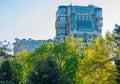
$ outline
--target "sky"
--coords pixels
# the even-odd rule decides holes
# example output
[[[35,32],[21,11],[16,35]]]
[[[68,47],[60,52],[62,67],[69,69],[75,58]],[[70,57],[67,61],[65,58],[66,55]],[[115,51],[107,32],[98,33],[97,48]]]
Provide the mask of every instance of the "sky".
[[[0,0],[0,41],[6,40],[9,41],[13,42],[14,40],[14,38],[25,39],[31,38],[36,40],[40,40],[53,39],[55,36],[55,15],[58,8],[58,6],[63,5],[67,5],[67,6],[71,4],[74,6],[75,5],[83,6],[87,6],[90,4],[94,5],[98,7],[101,7],[103,11],[102,10],[103,20],[102,35],[105,35],[105,32],[108,31],[112,31],[114,27],[115,24],[120,24],[120,9],[119,11],[120,5],[119,6],[120,0]]]

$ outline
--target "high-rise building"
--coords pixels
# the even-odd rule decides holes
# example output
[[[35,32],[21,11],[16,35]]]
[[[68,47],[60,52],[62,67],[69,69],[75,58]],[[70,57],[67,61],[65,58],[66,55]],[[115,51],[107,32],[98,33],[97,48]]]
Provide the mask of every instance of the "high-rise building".
[[[101,36],[102,30],[102,24],[103,26],[102,19],[103,21],[102,14],[102,8],[97,7],[93,5],[83,6],[74,6],[71,5],[67,6],[59,6],[57,11],[56,14],[56,21],[55,25],[56,29],[56,35],[55,39],[58,43],[65,40],[65,36],[69,36],[77,38],[82,38],[85,43],[88,43],[89,42],[91,38],[95,38],[99,36],[100,34]]]

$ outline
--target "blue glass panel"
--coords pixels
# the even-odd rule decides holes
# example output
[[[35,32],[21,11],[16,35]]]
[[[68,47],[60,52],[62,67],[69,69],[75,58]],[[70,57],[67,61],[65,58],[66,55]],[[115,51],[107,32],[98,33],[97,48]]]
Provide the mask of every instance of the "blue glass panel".
[[[83,38],[83,34],[74,34],[74,37],[77,38]]]
[[[61,24],[60,23],[59,28],[66,28],[66,24]]]
[[[61,34],[65,35],[66,34],[66,30],[64,29],[60,29],[59,32],[59,34]]]
[[[71,25],[71,30],[73,31],[75,28],[75,23],[72,22]]]
[[[71,21],[75,21],[75,16],[73,15],[72,14]]]
[[[94,36],[92,34],[88,34],[88,39],[90,39]]]
[[[58,14],[61,15],[62,14],[66,14],[67,13],[67,9],[63,7],[61,8],[59,8]]]
[[[87,30],[89,31],[90,29],[92,31],[93,30],[92,25],[90,21],[77,21],[77,30],[79,31],[84,30],[82,31]]]
[[[66,22],[67,20],[67,18],[65,17],[59,17],[59,22]]]

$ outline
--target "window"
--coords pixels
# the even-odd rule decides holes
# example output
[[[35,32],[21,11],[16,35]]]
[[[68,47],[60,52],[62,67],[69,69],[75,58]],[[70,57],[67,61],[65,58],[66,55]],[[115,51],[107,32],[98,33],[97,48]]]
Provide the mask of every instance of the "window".
[[[59,22],[66,22],[66,17],[59,17]]]
[[[86,16],[86,21],[88,21],[88,16]]]
[[[96,12],[96,17],[97,17],[101,18],[102,16],[102,9],[97,9]]]
[[[88,39],[91,39],[92,38],[92,34],[88,34]]]
[[[78,21],[83,21],[83,16],[78,16]]]
[[[75,21],[75,16],[76,15],[72,14],[71,19],[73,21]]]
[[[64,29],[60,29],[59,32],[59,34],[66,34],[66,30]]]
[[[88,21],[91,21],[91,16],[88,16]]]
[[[88,21],[88,16],[84,16],[86,15],[82,16],[79,16],[79,20],[82,21]]]
[[[62,28],[66,28],[66,24],[60,24],[59,27]]]
[[[87,21],[87,16],[84,16],[84,21]]]
[[[100,24],[102,23],[101,19],[97,19],[96,21],[99,25]]]
[[[77,27],[78,31],[85,30],[91,30],[92,29],[92,25],[90,21],[77,21]]]
[[[82,16],[78,16],[78,21],[82,21]]]
[[[75,27],[75,25],[72,21],[71,26],[71,30],[73,31]]]
[[[85,20],[85,16],[81,16],[83,17],[82,20],[84,21]]]
[[[81,16],[80,19],[80,21],[83,21],[83,16]]]
[[[60,37],[59,40],[61,42],[65,40],[65,38],[64,37]]]
[[[59,14],[66,14],[66,8],[60,8],[59,10]]]
[[[74,34],[74,37],[77,38],[83,38],[83,34]]]
[[[80,13],[83,14],[83,12]]]

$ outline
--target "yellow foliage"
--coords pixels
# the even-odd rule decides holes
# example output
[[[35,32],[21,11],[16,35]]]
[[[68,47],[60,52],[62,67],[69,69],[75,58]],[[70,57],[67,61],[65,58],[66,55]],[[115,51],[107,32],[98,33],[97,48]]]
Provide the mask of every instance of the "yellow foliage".
[[[94,40],[89,44],[88,45],[84,51],[83,50],[84,57],[85,55],[84,59],[79,60],[79,66],[80,64],[79,68],[78,73],[81,78],[83,78],[85,84],[116,84],[116,79],[115,81],[116,75],[116,68],[114,64],[112,63],[110,55],[111,54],[111,50],[109,50],[109,48],[105,46],[106,44],[105,45],[105,41],[104,39],[100,37],[100,38]]]

